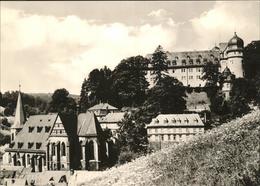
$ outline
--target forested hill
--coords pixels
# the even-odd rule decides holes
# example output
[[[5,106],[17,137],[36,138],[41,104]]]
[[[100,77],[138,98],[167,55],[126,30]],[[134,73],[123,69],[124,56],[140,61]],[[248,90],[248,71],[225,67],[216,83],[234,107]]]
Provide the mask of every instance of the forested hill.
[[[49,103],[51,101],[53,93],[26,93],[35,97],[38,97],[45,101]],[[79,95],[71,94],[68,96],[71,97],[74,99],[79,99]]]
[[[99,177],[84,182],[84,178],[78,178],[83,185],[94,185],[98,186],[107,185],[163,185],[161,186],[176,185],[260,185],[259,149],[260,150],[259,140],[260,128],[260,111],[258,110],[232,121],[212,130],[185,143],[179,144],[178,146],[162,150],[158,152],[140,158],[130,163],[102,172]]]

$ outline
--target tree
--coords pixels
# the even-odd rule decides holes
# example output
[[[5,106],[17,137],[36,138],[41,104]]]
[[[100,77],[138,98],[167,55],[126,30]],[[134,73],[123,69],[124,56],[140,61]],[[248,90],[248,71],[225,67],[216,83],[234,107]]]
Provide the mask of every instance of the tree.
[[[168,73],[167,72],[167,66],[168,68],[167,61],[167,55],[164,51],[162,47],[159,45],[156,49],[152,56],[151,62],[152,68],[151,74],[154,75],[154,83],[160,82],[161,79],[166,76],[165,75],[164,72]]]
[[[247,45],[244,49],[244,53],[243,66],[245,73],[245,77],[249,79],[252,79],[256,77],[258,72],[260,72],[260,40],[256,41],[253,41]]]
[[[161,79],[160,80],[155,86],[148,91],[148,96],[147,100],[145,104],[149,109],[150,107],[150,112],[152,112],[159,113],[159,112],[164,114],[181,113],[186,109],[186,102],[184,98],[186,96],[185,91],[185,87],[177,79],[168,76]]]
[[[86,112],[86,111],[89,106],[88,99],[87,85],[87,81],[85,78],[82,84],[81,90],[80,97],[79,105],[80,113]]]
[[[141,154],[146,152],[147,148],[148,141],[147,138],[147,132],[145,127],[146,123],[142,120],[143,114],[142,110],[138,110],[130,114],[126,114],[122,122],[119,123],[119,127],[120,127],[118,131],[119,135],[118,139],[120,147],[121,152],[127,151],[131,151],[135,153],[139,153]]]
[[[69,96],[69,92],[65,89],[63,87],[62,89],[58,89],[53,93],[51,102],[50,103],[49,111],[51,112],[55,112],[71,114],[75,114],[76,112],[76,103],[74,99],[70,97],[67,96]]]
[[[106,66],[102,69],[95,69],[90,72],[87,81],[87,91],[89,94],[89,103],[91,107],[101,101],[102,102],[107,102],[111,100],[113,96],[111,94],[111,86],[112,82],[111,77],[112,71],[108,68]]]
[[[126,106],[141,106],[145,99],[145,93],[148,88],[148,82],[146,81],[145,74],[146,76],[145,68],[147,67],[148,63],[148,59],[145,58],[141,56],[134,56],[136,57],[132,57],[122,60],[120,63],[115,69],[112,76],[113,78],[113,83],[112,88],[115,93],[117,98],[118,98],[116,103],[115,101],[115,105],[119,107]]]

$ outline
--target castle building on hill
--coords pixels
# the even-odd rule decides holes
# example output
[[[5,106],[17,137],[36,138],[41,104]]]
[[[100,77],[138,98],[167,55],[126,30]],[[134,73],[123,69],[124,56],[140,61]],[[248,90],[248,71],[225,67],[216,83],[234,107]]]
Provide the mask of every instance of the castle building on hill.
[[[203,69],[208,62],[211,62],[217,66],[221,74],[227,67],[234,76],[235,74],[235,78],[240,78],[244,77],[243,66],[242,67],[243,59],[243,55],[244,43],[242,39],[238,37],[235,32],[234,35],[227,43],[220,43],[218,47],[216,46],[210,50],[196,51],[172,52],[167,52],[168,62],[168,68],[167,75],[174,77],[180,81],[184,86],[191,87],[204,87],[206,82],[205,80],[202,80],[203,73]],[[146,78],[150,85],[150,88],[154,86],[154,76],[152,72],[153,69],[151,63],[148,67]],[[148,54],[147,57],[151,59],[153,54]]]

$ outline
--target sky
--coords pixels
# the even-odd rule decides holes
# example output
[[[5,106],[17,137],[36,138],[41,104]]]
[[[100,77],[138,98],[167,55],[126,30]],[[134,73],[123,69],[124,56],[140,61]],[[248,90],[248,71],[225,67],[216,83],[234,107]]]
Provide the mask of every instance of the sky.
[[[65,88],[72,94],[80,94],[81,85],[83,81],[93,69],[107,66],[112,69],[123,59],[138,55],[146,55],[153,52],[159,44],[167,51],[209,50],[220,42],[227,42],[234,34],[234,30],[243,39],[246,45],[252,41],[260,39],[260,1],[215,1],[203,1],[197,2],[183,1],[136,1],[122,2],[118,1],[94,2],[79,1],[25,2],[5,2],[1,1],[1,61],[0,88],[2,92],[10,90],[17,90],[21,83],[23,93],[51,93],[60,88]]]

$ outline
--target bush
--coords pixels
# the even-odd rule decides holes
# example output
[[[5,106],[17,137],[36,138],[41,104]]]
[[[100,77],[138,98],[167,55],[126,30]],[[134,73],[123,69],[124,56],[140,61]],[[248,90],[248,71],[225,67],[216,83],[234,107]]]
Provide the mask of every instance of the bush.
[[[131,151],[122,151],[119,156],[118,160],[118,164],[124,164],[128,162],[130,162],[138,157],[138,154],[135,153]]]

